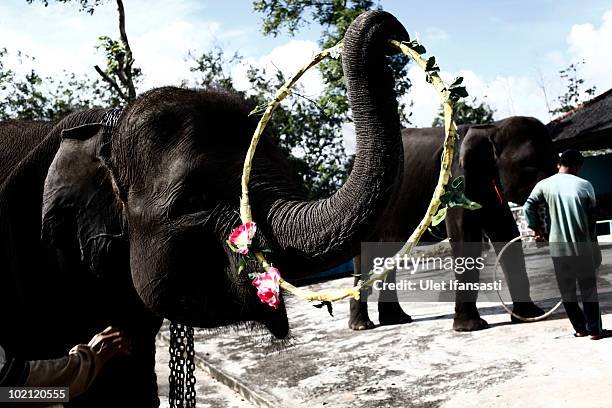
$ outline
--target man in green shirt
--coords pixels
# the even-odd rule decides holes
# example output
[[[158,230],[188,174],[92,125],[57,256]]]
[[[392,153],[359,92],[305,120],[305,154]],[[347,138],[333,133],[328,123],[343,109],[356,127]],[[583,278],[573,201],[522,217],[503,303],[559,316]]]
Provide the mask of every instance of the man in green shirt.
[[[524,209],[528,225],[535,233],[537,239],[543,239],[544,233],[541,227],[538,212],[539,205],[545,203],[550,217],[549,234],[550,249],[558,285],[561,292],[564,307],[575,331],[575,337],[583,337],[589,335],[596,340],[610,336],[611,332],[602,328],[596,281],[596,269],[601,262],[601,255],[597,241],[594,212],[596,204],[596,200],[593,187],[588,181],[578,177],[584,160],[580,152],[573,150],[566,150],[559,156],[558,173],[537,183],[525,204]],[[579,286],[584,311],[580,307],[577,300],[576,282]]]

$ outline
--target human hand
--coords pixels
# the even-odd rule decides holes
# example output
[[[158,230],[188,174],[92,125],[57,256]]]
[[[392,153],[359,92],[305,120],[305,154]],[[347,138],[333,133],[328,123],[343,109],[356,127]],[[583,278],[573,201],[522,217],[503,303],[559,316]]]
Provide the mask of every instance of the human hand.
[[[534,228],[530,227],[532,230],[534,234],[534,238],[536,242],[546,242],[546,235],[544,231],[542,229],[538,228]]]
[[[131,342],[125,335],[122,330],[109,326],[101,332],[95,335],[90,341],[88,345],[98,356],[103,363],[105,363],[111,358],[119,353],[122,353],[128,355],[131,353]]]

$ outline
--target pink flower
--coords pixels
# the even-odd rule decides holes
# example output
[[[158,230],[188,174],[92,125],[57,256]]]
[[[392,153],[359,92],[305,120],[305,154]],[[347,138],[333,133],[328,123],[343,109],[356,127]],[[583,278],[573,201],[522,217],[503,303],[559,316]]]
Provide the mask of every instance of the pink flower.
[[[256,226],[254,222],[247,222],[234,229],[230,235],[228,242],[233,250],[243,255],[249,254],[249,247],[255,234],[256,230]]]
[[[279,305],[280,301],[279,296],[279,288],[280,274],[277,268],[271,266],[267,271],[260,274],[251,283],[257,288],[257,295],[261,301],[276,309]]]

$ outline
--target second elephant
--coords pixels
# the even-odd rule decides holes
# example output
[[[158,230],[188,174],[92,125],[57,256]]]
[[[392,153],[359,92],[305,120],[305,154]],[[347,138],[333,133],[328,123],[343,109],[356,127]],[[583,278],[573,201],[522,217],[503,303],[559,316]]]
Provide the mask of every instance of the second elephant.
[[[460,142],[452,168],[453,177],[465,175],[465,196],[483,205],[481,209],[473,211],[456,208],[449,210],[446,219],[446,229],[452,245],[454,256],[480,256],[480,251],[471,249],[465,243],[482,241],[484,233],[492,242],[504,243],[520,235],[507,201],[522,204],[537,181],[550,175],[555,171],[556,157],[551,139],[544,125],[536,119],[528,117],[511,117],[489,125],[459,125]],[[403,129],[404,161],[403,181],[397,196],[392,200],[378,226],[376,235],[371,241],[406,241],[423,216],[431,199],[439,174],[444,133],[442,128]],[[502,260],[502,267],[513,296],[515,312],[528,318],[544,313],[529,298],[529,286],[521,245],[515,245],[509,252],[514,252],[511,257],[520,261],[512,263]],[[453,329],[460,331],[480,330],[487,327],[487,322],[480,318],[476,305],[477,293],[462,293],[463,297],[456,301]],[[411,322],[411,318],[402,311],[395,292],[387,293],[385,302],[379,302],[379,317],[381,325]],[[349,328],[356,330],[369,329],[375,327],[368,316],[366,300],[367,294],[363,293],[362,301],[351,301]],[[460,281],[478,281],[478,271],[457,276]],[[356,276],[361,276],[361,264],[359,256],[354,262]],[[393,281],[395,277],[393,272],[386,280]],[[497,243],[494,250],[499,251],[502,247]]]

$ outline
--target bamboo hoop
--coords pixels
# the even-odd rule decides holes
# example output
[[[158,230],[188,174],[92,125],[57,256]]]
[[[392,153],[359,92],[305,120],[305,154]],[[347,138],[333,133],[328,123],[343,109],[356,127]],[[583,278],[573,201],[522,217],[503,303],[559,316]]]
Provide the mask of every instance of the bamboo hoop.
[[[411,47],[411,43],[406,43],[393,40],[389,40],[390,44],[414,61],[427,74],[427,79],[437,92],[443,105],[445,135],[440,172],[435,190],[424,217],[403,246],[394,257],[408,255],[413,249],[429,226],[441,203],[440,199],[451,176],[451,168],[457,136],[457,127],[453,120],[454,105],[449,88],[440,77],[437,70],[428,69],[428,61],[424,59],[418,51]],[[306,71],[325,59],[339,55],[342,47],[342,41],[335,46],[317,53],[312,59],[295,73],[277,92],[273,100],[269,102],[255,130],[245,158],[241,183],[242,193],[240,203],[240,217],[243,224],[253,221],[249,200],[248,186],[250,178],[251,166],[257,145],[276,107],[291,93],[291,89]],[[396,267],[392,265],[378,274],[369,273],[370,278],[359,285],[349,288],[325,291],[311,291],[298,288],[281,278],[280,287],[284,290],[303,300],[333,302],[347,298],[360,299],[360,291],[371,286],[377,281],[382,280]],[[271,267],[262,252],[256,252],[255,257],[265,271]]]

